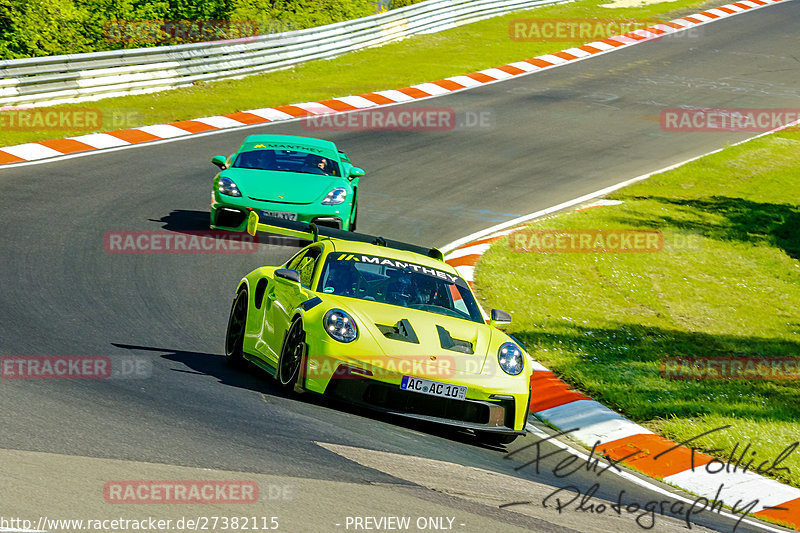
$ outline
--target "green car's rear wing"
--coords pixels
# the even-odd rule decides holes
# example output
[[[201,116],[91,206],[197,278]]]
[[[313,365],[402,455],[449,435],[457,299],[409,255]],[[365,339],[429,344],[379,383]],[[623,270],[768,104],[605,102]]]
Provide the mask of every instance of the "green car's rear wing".
[[[443,253],[435,248],[429,248],[392,240],[381,237],[347,231],[324,226],[318,226],[313,223],[298,222],[259,214],[255,211],[251,211],[248,218],[247,232],[254,236],[258,231],[317,242],[321,237],[336,240],[362,242],[394,249],[408,251],[444,261]]]

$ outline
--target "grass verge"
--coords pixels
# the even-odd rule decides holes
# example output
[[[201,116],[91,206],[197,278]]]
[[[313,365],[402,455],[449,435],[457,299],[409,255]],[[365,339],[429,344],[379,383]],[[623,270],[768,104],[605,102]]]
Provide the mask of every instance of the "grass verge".
[[[755,464],[774,459],[800,436],[800,381],[752,379],[741,380],[665,379],[660,371],[662,359],[672,357],[790,357],[800,361],[800,133],[787,131],[763,137],[725,150],[621,190],[607,197],[622,204],[560,214],[531,225],[537,229],[625,229],[661,231],[664,249],[656,253],[522,253],[512,250],[507,238],[495,242],[476,266],[476,283],[487,307],[511,311],[515,321],[509,330],[525,344],[533,356],[579,390],[649,428],[677,442],[722,426],[732,426],[699,439],[698,446],[725,460],[738,442],[739,455],[748,442],[747,461],[755,450]],[[781,465],[789,469],[770,473],[775,478],[800,488],[800,450],[793,451]]]
[[[599,7],[605,0],[580,0],[575,2],[509,14],[435,34],[416,36],[379,47],[351,53],[337,58],[306,63],[290,69],[233,80],[223,80],[159,93],[112,98],[72,105],[54,106],[60,108],[96,108],[102,112],[102,126],[95,131],[105,131],[157,124],[253,109],[317,100],[402,87],[484,69],[583,44],[588,40],[575,41],[524,42],[512,40],[509,35],[509,22],[519,18],[576,19],[591,18],[649,20],[669,20],[695,12],[703,5],[721,5],[725,2],[706,2],[695,0],[679,0],[633,8],[610,9]],[[84,130],[52,130],[18,131],[0,128],[0,146],[4,146],[91,133]]]

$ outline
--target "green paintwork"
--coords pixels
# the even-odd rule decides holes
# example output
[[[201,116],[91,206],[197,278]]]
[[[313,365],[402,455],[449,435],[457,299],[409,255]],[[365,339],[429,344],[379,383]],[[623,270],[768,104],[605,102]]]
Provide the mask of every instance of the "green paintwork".
[[[211,162],[224,168],[214,177],[212,191],[210,224],[212,229],[244,231],[249,210],[295,213],[299,222],[310,222],[319,217],[332,217],[341,220],[341,229],[354,230],[358,198],[359,178],[364,175],[364,171],[352,165],[347,155],[339,151],[334,143],[324,140],[297,136],[260,134],[248,136],[238,150],[229,157],[215,156]],[[240,153],[260,150],[287,150],[311,153],[335,162],[340,170],[340,176],[330,176],[282,170],[266,170],[231,167]],[[344,202],[337,205],[322,205],[322,201],[330,191],[338,187],[344,188],[347,194]],[[222,208],[237,210],[242,213],[242,222],[235,225],[227,225],[225,219],[218,215]],[[220,181],[226,177],[234,182],[241,193],[240,198],[220,192]]]

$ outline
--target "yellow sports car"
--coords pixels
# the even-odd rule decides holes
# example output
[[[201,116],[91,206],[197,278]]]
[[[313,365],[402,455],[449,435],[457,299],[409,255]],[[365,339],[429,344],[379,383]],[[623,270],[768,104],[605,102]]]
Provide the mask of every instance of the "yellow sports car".
[[[494,444],[508,443],[524,432],[530,398],[531,363],[522,346],[495,326],[510,322],[509,314],[493,309],[488,324],[467,282],[444,261],[440,251],[357,233],[269,217],[251,212],[247,229],[253,235],[260,231],[314,241],[281,266],[263,266],[247,274],[238,284],[226,333],[226,356],[233,365],[248,360],[274,376],[284,386],[331,395],[372,409],[472,429],[482,441]]]

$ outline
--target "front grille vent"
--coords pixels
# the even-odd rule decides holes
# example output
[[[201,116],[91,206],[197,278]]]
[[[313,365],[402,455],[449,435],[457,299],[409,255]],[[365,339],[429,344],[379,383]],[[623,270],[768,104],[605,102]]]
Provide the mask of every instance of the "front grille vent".
[[[473,354],[474,352],[472,343],[464,340],[453,338],[447,330],[441,326],[436,325],[439,336],[441,348],[449,350],[469,354]]]
[[[380,324],[376,324],[377,327],[386,338],[412,343],[419,344],[419,340],[413,328],[407,319],[402,319],[392,326]]]

